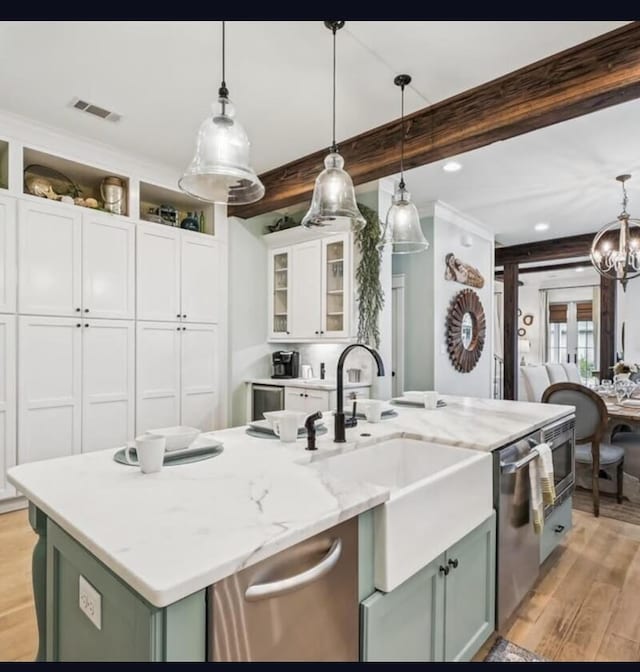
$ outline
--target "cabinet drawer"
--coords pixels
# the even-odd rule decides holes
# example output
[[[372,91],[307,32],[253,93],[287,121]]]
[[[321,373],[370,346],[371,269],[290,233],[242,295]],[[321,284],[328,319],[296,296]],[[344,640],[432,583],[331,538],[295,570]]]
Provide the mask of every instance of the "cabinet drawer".
[[[568,497],[558,508],[556,508],[545,522],[543,531],[540,540],[540,564],[544,561],[564,538],[565,536],[572,527],[572,498]]]

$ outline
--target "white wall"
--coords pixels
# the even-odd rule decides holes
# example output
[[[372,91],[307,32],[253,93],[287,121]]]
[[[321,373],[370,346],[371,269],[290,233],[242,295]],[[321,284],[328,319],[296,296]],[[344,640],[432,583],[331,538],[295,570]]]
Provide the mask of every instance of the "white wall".
[[[246,420],[245,380],[256,377],[269,377],[271,373],[271,351],[281,348],[268,343],[268,311],[266,285],[268,274],[268,260],[267,249],[262,238],[265,225],[273,222],[273,214],[268,214],[245,220],[234,217],[229,218],[229,325],[230,377],[229,388],[231,400],[231,426],[244,424]]]
[[[524,355],[526,364],[538,364],[543,362],[541,350],[541,340],[542,334],[541,329],[542,323],[540,307],[540,292],[538,284],[534,285],[524,285],[519,288],[518,306],[522,312],[522,316],[518,320],[518,327],[526,329],[526,334],[523,338],[529,341],[531,348],[530,352],[519,354],[519,360]],[[523,321],[523,317],[528,314],[533,315],[533,323],[529,326],[525,325]]]
[[[493,332],[492,325],[493,313],[494,239],[492,234],[483,229],[477,221],[441,202],[436,202],[434,206],[434,237],[433,241],[434,257],[434,303],[433,318],[434,340],[434,389],[446,394],[453,394],[476,397],[492,397],[493,353]],[[480,359],[473,370],[468,373],[459,373],[452,365],[446,348],[446,319],[450,302],[465,286],[458,283],[445,280],[445,258],[448,253],[453,253],[462,260],[476,267],[486,280],[482,289],[475,289],[484,308],[487,324],[485,343]],[[472,244],[468,247],[462,244],[463,235],[468,236]]]
[[[628,281],[626,292],[623,292],[621,284],[618,286],[617,305],[617,330],[616,351],[621,353],[623,351],[622,344],[622,323],[625,322],[625,339],[624,360],[640,364],[640,278]]]

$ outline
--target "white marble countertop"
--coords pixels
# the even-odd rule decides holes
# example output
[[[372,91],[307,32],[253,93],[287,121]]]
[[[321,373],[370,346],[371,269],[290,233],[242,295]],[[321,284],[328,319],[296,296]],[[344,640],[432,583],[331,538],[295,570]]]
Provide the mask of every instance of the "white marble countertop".
[[[432,441],[488,451],[571,413],[571,407],[444,396],[448,406],[433,411],[397,406],[399,416],[373,424],[361,420],[357,427],[347,430],[347,444],[335,444],[332,440],[332,417],[325,417],[330,432],[318,438],[318,450],[312,454],[304,449],[305,439],[287,445],[270,438],[253,438],[241,427],[209,433],[224,443],[224,452],[214,459],[192,464],[165,467],[160,473],[144,475],[137,469],[113,462],[114,449],[20,465],[9,470],[9,479],[23,494],[153,605],[163,607],[340,522],[381,504],[390,496],[386,488],[361,482],[347,482],[304,465],[310,461],[410,433]]]
[[[277,378],[255,378],[244,381],[248,384],[272,385],[286,387],[295,387],[311,389],[334,391],[337,389],[336,379],[314,379],[308,380],[300,378],[289,379]],[[371,382],[366,381],[356,383],[344,381],[344,389],[354,388],[371,387]]]

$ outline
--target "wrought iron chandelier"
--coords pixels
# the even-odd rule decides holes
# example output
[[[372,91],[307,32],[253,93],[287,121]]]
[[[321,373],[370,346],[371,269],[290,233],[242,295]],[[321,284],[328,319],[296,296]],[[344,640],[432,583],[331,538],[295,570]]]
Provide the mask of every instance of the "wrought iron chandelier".
[[[640,275],[640,220],[631,218],[627,211],[628,199],[625,183],[632,177],[628,173],[615,178],[622,184],[623,199],[622,204],[623,208],[616,221],[610,223],[601,229],[595,237],[591,249],[591,261],[596,270],[603,276],[621,282],[624,291],[628,281]]]

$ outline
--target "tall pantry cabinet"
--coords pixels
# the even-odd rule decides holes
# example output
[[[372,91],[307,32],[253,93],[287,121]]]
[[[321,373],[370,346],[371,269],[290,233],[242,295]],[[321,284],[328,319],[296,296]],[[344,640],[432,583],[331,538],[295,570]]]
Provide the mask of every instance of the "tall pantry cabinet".
[[[17,495],[7,481],[6,470],[15,464],[117,447],[148,429],[185,423],[207,432],[225,421],[220,410],[222,380],[219,348],[225,346],[220,329],[225,316],[226,286],[226,248],[217,237],[27,196],[14,198],[0,192],[0,500]]]
[[[221,243],[213,238],[188,231],[141,223],[137,227],[137,344],[138,348],[137,365],[136,426],[137,433],[156,427],[181,424],[198,427],[204,431],[215,428],[216,408],[219,402],[218,325],[221,312],[221,297],[224,291]]]

